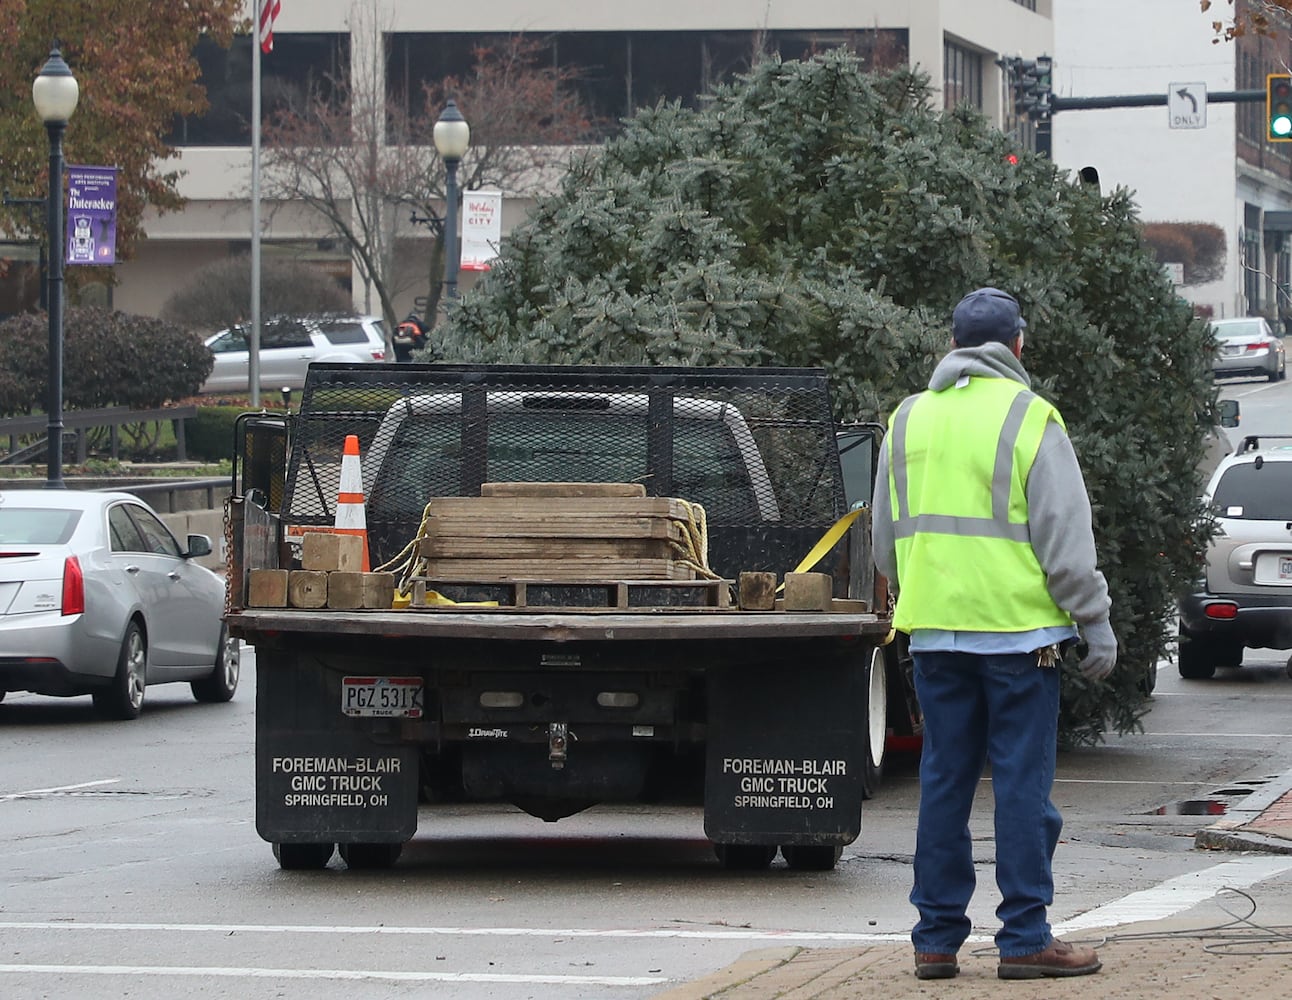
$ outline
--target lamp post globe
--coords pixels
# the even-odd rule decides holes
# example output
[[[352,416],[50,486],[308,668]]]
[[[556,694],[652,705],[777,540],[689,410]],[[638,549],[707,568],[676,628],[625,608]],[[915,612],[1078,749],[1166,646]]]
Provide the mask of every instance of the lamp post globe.
[[[445,247],[445,291],[447,299],[454,299],[458,296],[457,285],[460,257],[458,246],[458,201],[457,174],[458,168],[469,147],[470,141],[470,128],[453,99],[449,99],[433,128],[433,140],[437,151],[444,161],[446,170],[446,202],[444,235]]]
[[[63,256],[63,134],[79,100],[79,85],[55,43],[46,62],[33,82],[32,95],[37,114],[45,125],[49,141],[49,173],[47,197],[47,237],[49,249],[47,282],[49,342],[48,378],[48,452],[46,488],[64,488],[62,469],[63,403],[62,369],[63,355]]]

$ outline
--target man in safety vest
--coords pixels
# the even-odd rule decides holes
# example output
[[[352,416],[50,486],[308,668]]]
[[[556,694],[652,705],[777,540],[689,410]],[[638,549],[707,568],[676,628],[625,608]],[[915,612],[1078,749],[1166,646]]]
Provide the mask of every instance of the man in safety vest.
[[[1054,939],[1046,915],[1053,898],[1052,859],[1063,821],[1050,796],[1055,771],[1061,650],[1081,636],[1089,648],[1079,667],[1089,679],[1104,679],[1114,667],[1118,646],[1109,622],[1110,601],[1105,579],[1097,569],[1090,508],[1080,467],[1058,411],[1034,392],[1020,360],[1026,327],[1017,300],[999,289],[981,288],[964,297],[952,313],[952,351],[937,365],[926,391],[906,399],[893,413],[880,458],[873,505],[875,565],[898,589],[893,626],[910,635],[917,694],[924,718],[920,803],[911,901],[920,913],[912,934],[918,978],[951,978],[959,972],[956,954],[972,929],[965,912],[976,885],[969,818],[985,762],[990,761],[995,810],[996,878],[1001,893],[998,976],[1005,980],[1091,974],[1102,966],[1094,950]]]

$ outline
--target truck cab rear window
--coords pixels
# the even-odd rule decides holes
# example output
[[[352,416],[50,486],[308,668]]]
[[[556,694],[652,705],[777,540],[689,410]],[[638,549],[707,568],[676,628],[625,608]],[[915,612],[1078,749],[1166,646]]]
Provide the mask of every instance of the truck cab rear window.
[[[647,424],[640,416],[617,416],[605,413],[567,409],[494,414],[488,424],[486,482],[646,482]],[[412,415],[401,423],[371,493],[387,509],[402,506],[404,514],[417,515],[431,496],[458,495],[461,481],[462,427],[459,414]],[[679,419],[674,430],[673,495],[704,505],[709,520],[745,522],[758,517],[749,474],[727,426],[720,421]]]

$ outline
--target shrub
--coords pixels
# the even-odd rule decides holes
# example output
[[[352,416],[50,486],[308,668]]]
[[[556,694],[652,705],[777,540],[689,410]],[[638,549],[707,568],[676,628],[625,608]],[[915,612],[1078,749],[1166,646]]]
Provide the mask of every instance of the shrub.
[[[238,255],[206,265],[193,273],[187,284],[172,294],[164,304],[161,314],[164,319],[190,329],[211,333],[248,321],[251,287],[251,268],[249,255]],[[349,295],[328,273],[315,266],[292,260],[270,259],[261,262],[261,309],[263,317],[352,313],[354,307]]]
[[[234,451],[234,429],[237,418],[244,412],[241,408],[226,406],[199,407],[195,418],[186,423],[186,446],[190,458],[197,461],[217,462],[232,459]]]
[[[1160,264],[1176,262],[1184,264],[1184,285],[1195,285],[1217,280],[1223,276],[1226,262],[1227,242],[1224,230],[1214,224],[1199,222],[1154,222],[1143,225],[1144,239]]]
[[[214,361],[198,334],[176,328],[161,320],[93,307],[72,307],[64,316],[63,381],[64,406],[69,409],[120,406],[148,410],[196,394],[210,372]],[[48,391],[48,316],[29,312],[0,322],[0,410],[5,416],[44,410]]]

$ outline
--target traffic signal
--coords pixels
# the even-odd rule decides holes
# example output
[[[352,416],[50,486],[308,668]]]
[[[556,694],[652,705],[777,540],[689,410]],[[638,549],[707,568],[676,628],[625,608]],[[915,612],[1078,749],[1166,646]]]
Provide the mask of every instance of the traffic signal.
[[[1274,142],[1292,142],[1292,74],[1268,74],[1267,79],[1267,132],[1268,140]]]

